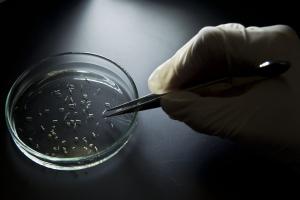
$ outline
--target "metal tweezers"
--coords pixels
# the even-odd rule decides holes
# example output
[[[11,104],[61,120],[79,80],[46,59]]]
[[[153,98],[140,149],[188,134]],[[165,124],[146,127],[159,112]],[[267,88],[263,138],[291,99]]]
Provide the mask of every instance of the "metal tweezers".
[[[215,80],[201,84],[191,88],[186,89],[184,90],[190,91],[201,88],[211,86],[211,85],[230,80],[234,77],[241,77],[260,76],[266,78],[270,78],[281,74],[288,70],[290,66],[289,62],[285,61],[267,61],[250,70],[246,70],[242,73],[234,73],[230,76]],[[162,94],[149,94],[143,97],[121,104],[106,110],[103,114],[104,117],[110,117],[128,113],[156,108],[161,106],[160,101],[161,97],[169,93]]]
[[[161,96],[166,95],[164,94],[150,94],[145,96],[128,102],[114,107],[106,110],[103,115],[105,116],[103,117],[109,117],[124,114],[133,112],[138,111],[146,110],[155,108],[160,107],[160,102]]]

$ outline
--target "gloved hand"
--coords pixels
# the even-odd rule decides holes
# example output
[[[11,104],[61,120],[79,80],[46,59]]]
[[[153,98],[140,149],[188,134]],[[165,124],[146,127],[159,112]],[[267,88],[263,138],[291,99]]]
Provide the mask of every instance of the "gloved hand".
[[[265,27],[245,27],[239,24],[226,24],[214,27],[205,27],[179,50],[168,60],[157,68],[151,75],[148,81],[149,89],[154,93],[172,92],[162,98],[162,108],[171,118],[182,121],[197,131],[230,139],[265,152],[273,157],[289,162],[300,162],[300,42],[295,32],[288,26],[280,25]],[[285,60],[291,62],[291,68],[284,74],[277,78],[261,81],[251,85],[250,89],[237,93],[229,93],[236,88],[231,88],[221,86],[217,89],[206,89],[197,93],[193,92],[182,91],[181,89],[225,76],[233,70],[243,70],[247,67],[256,66],[267,60]]]

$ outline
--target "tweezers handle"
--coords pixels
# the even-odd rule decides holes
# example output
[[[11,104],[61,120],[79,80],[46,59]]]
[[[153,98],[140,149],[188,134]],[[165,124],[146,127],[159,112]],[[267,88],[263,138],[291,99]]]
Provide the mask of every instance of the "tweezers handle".
[[[207,82],[184,90],[191,91],[201,88],[207,87],[214,84],[230,80],[235,77],[247,77],[258,76],[266,78],[270,78],[281,74],[287,71],[290,67],[289,62],[285,61],[267,61],[259,65],[254,68],[248,68],[243,70],[243,72],[237,72],[233,71],[229,76],[219,79]],[[156,108],[161,106],[160,101],[161,97],[166,94],[150,94],[145,96],[117,106],[106,111],[112,112],[114,110],[117,112],[103,114],[106,117],[108,117],[127,113],[132,112],[146,110]]]
[[[151,109],[156,108],[161,106],[160,102],[161,96],[165,95],[163,94],[151,94],[146,96],[151,96],[151,99],[148,101],[144,102],[142,106],[139,109],[139,111]]]

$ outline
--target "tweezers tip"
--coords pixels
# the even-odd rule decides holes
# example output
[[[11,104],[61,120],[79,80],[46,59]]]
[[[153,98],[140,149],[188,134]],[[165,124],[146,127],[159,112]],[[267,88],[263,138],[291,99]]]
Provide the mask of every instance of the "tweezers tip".
[[[110,110],[104,110],[102,113],[103,118],[111,117],[110,116],[110,114],[106,113]]]

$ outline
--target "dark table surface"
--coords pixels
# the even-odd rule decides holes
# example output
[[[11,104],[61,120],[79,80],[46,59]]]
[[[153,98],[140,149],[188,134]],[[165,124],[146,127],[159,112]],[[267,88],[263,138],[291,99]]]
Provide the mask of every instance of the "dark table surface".
[[[51,54],[67,51],[83,51],[93,52],[110,58],[120,64],[131,74],[137,85],[140,95],[148,94],[147,78],[156,67],[169,57],[201,28],[208,25],[216,25],[229,22],[238,22],[247,25],[261,26],[275,24],[288,24],[298,31],[300,26],[296,23],[297,14],[294,5],[287,1],[268,5],[258,1],[231,1],[221,2],[197,1],[121,0],[85,1],[40,1],[36,3],[29,1],[15,1],[9,0],[0,4],[0,26],[1,106],[1,137],[0,168],[1,186],[0,199],[8,199],[19,197],[30,199],[196,199],[254,199],[293,196],[299,200],[299,177],[288,168],[257,156],[226,140],[194,132],[182,123],[172,120],[160,109],[140,113],[138,126],[131,141],[119,154],[103,164],[89,169],[72,172],[55,171],[37,165],[22,155],[11,141],[5,124],[4,103],[8,90],[18,75],[32,63]]]

